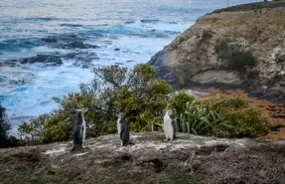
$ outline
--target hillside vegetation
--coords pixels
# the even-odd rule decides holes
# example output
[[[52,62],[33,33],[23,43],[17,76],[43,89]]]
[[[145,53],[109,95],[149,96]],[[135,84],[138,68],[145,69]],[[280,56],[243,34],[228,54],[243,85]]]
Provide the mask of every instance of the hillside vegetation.
[[[89,111],[85,115],[85,119],[87,123],[87,137],[96,137],[116,132],[116,113],[123,112],[126,116],[131,131],[135,132],[156,131],[161,130],[163,117],[167,105],[174,112],[173,117],[177,131],[198,135],[224,137],[255,137],[269,133],[270,128],[266,119],[260,110],[249,106],[247,102],[240,97],[222,96],[213,100],[200,102],[183,90],[174,92],[169,82],[156,78],[154,68],[147,64],[139,64],[132,69],[123,68],[115,65],[101,68],[94,69],[94,81],[90,84],[82,84],[80,93],[72,93],[64,97],[53,99],[59,104],[61,108],[48,114],[41,115],[33,119],[29,122],[24,122],[20,124],[18,130],[21,137],[17,145],[29,145],[44,144],[71,140],[73,133],[75,122],[75,115],[73,111],[80,108],[88,107]]]

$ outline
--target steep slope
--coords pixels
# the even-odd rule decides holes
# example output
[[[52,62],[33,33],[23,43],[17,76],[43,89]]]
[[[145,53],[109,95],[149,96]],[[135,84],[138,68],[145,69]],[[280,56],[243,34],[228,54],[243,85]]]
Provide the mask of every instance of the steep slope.
[[[257,3],[233,7],[226,9],[218,10],[212,13],[199,18],[195,24],[178,37],[169,45],[152,57],[149,63],[154,65],[159,77],[169,80],[178,87],[183,87],[195,84],[223,84],[254,87],[262,86],[275,87],[284,91],[285,81],[285,2],[268,2],[266,3]]]

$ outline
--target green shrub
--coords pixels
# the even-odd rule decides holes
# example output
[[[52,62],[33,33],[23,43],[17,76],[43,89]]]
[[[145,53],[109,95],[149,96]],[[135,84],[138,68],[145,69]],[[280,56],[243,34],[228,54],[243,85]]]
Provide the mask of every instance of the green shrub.
[[[180,122],[182,128],[182,132],[186,132],[198,135],[211,135],[219,137],[255,137],[269,132],[269,126],[266,121],[266,119],[262,116],[262,112],[258,109],[249,107],[247,102],[239,97],[235,97],[223,95],[218,98],[206,101],[198,102],[187,103],[186,107],[184,112],[180,114]]]
[[[60,109],[48,114],[39,116],[28,123],[24,122],[20,124],[18,129],[20,134],[23,139],[30,144],[39,144],[70,140],[73,133],[75,118],[74,109],[88,107],[89,111],[84,114],[87,125],[87,137],[93,137],[116,132],[117,113],[122,112],[125,114],[131,130],[135,132],[144,131],[152,131],[161,128],[162,118],[167,105],[174,113],[175,124],[178,132],[186,132],[199,135],[213,135],[221,137],[239,137],[246,136],[253,137],[265,133],[269,131],[267,124],[260,111],[248,107],[247,102],[238,97],[222,96],[219,98],[208,101],[196,102],[193,96],[189,95],[183,90],[173,94],[169,100],[168,96],[172,90],[170,84],[166,81],[155,78],[155,72],[152,66],[145,64],[139,64],[130,70],[117,66],[111,66],[94,69],[94,79],[91,84],[85,84],[81,85],[81,92],[77,93],[71,93],[62,98],[53,98],[60,105]]]
[[[186,107],[186,103],[189,102],[191,103],[192,102],[195,100],[194,96],[187,94],[188,93],[184,90],[180,90],[182,91],[178,91],[173,94],[170,100],[169,105],[170,103],[170,108],[174,110],[175,115],[181,114],[184,110]]]
[[[183,113],[181,113],[179,119],[181,120],[177,122],[180,123],[180,127],[182,127],[182,132],[185,132],[197,135],[211,135],[212,127],[217,124],[220,123],[220,118],[218,114],[210,109],[203,106],[194,101],[190,102],[192,103],[187,102],[186,107]]]
[[[242,98],[237,96],[221,95],[218,99],[214,99],[205,101],[203,102],[199,102],[203,105],[206,106],[211,109],[218,113],[223,110],[230,109],[235,109],[233,110],[240,109],[248,107],[248,105],[247,101],[243,100]]]
[[[221,128],[214,130],[213,135],[220,137],[255,137],[269,132],[269,126],[266,122],[266,120],[262,115],[261,111],[259,109],[251,108],[242,108],[244,109],[230,110],[227,111],[225,110],[220,114],[223,121],[227,123],[227,126],[219,127]]]
[[[0,148],[10,147],[9,146],[8,136],[8,132],[10,129],[10,123],[9,125],[7,121],[6,123],[4,116],[5,116],[5,110],[1,105],[0,108]]]
[[[241,46],[237,44],[231,43],[232,42],[228,39],[221,39],[223,40],[218,40],[215,47],[215,50],[217,54],[219,59],[225,63],[229,69],[237,70],[239,71],[243,71],[247,69],[248,68],[253,68],[256,64],[256,60],[251,51],[247,51],[243,50]]]
[[[120,111],[126,114],[131,130],[136,132],[141,131],[150,131],[154,129],[152,123],[155,123],[154,119],[159,116],[162,116],[164,110],[167,105],[167,95],[171,92],[172,88],[168,82],[164,80],[155,79],[155,71],[152,66],[145,64],[139,64],[130,70],[116,65],[96,68],[94,70],[94,79],[91,84],[85,84],[81,85],[81,92],[77,93],[72,93],[62,98],[53,98],[62,108],[49,114],[40,116],[29,123],[23,122],[19,127],[19,132],[22,137],[26,137],[31,144],[40,143],[47,143],[59,141],[63,141],[71,139],[75,120],[75,115],[70,111],[88,106],[90,110],[84,114],[87,125],[87,137],[93,137],[116,132],[116,127],[117,113]]]
[[[0,105],[0,148],[4,148],[20,146],[22,144],[20,140],[13,136],[10,136],[8,132],[11,128],[11,126],[10,124],[5,117],[6,116],[5,112],[5,108]]]
[[[184,90],[180,90],[182,91],[178,91],[172,94],[172,97],[170,98],[169,105],[170,109],[172,109],[173,115],[175,118],[176,116],[175,121],[176,131],[181,132],[185,132],[183,128],[186,128],[183,125],[184,122],[182,122],[180,115],[185,111],[186,105],[188,102],[190,103],[194,101],[195,99],[192,95],[188,95],[186,91]]]

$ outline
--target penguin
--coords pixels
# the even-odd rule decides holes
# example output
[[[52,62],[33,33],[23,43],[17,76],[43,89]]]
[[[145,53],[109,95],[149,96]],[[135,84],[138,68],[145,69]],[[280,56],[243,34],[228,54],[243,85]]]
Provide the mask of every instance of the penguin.
[[[118,135],[119,135],[121,141],[121,145],[123,146],[127,146],[129,143],[130,135],[128,126],[124,116],[123,113],[119,113],[118,115],[117,126]]]
[[[86,123],[84,117],[84,113],[88,110],[86,109],[78,109],[80,110],[76,110],[76,122],[74,131],[73,140],[73,148],[72,150],[84,148],[83,146],[85,142],[86,136]]]
[[[165,136],[165,140],[163,141],[173,141],[173,140],[175,136],[175,130],[173,124],[174,121],[172,120],[171,115],[171,110],[167,109],[163,119],[163,129]]]

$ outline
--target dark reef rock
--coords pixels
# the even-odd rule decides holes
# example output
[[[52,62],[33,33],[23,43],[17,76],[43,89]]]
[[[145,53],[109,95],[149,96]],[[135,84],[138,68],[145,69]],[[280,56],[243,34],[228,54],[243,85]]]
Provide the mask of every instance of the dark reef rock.
[[[49,36],[41,39],[41,40],[49,45],[49,46],[57,48],[68,49],[86,49],[95,48],[99,48],[99,46],[95,45],[87,44],[83,42],[87,39],[86,36],[87,35],[69,34],[61,34],[59,35],[53,36]],[[99,35],[94,35],[97,36],[101,36]]]
[[[41,63],[45,65],[46,66],[58,66],[63,64],[62,60],[59,56],[49,55],[38,55],[36,56],[35,56],[27,58],[20,59],[20,63],[23,64],[28,64]]]
[[[76,66],[84,68],[88,68],[92,66],[93,66],[92,61],[100,59],[96,53],[90,52],[77,51],[75,52],[69,53],[63,57],[66,59],[74,59],[75,61],[73,65]]]

